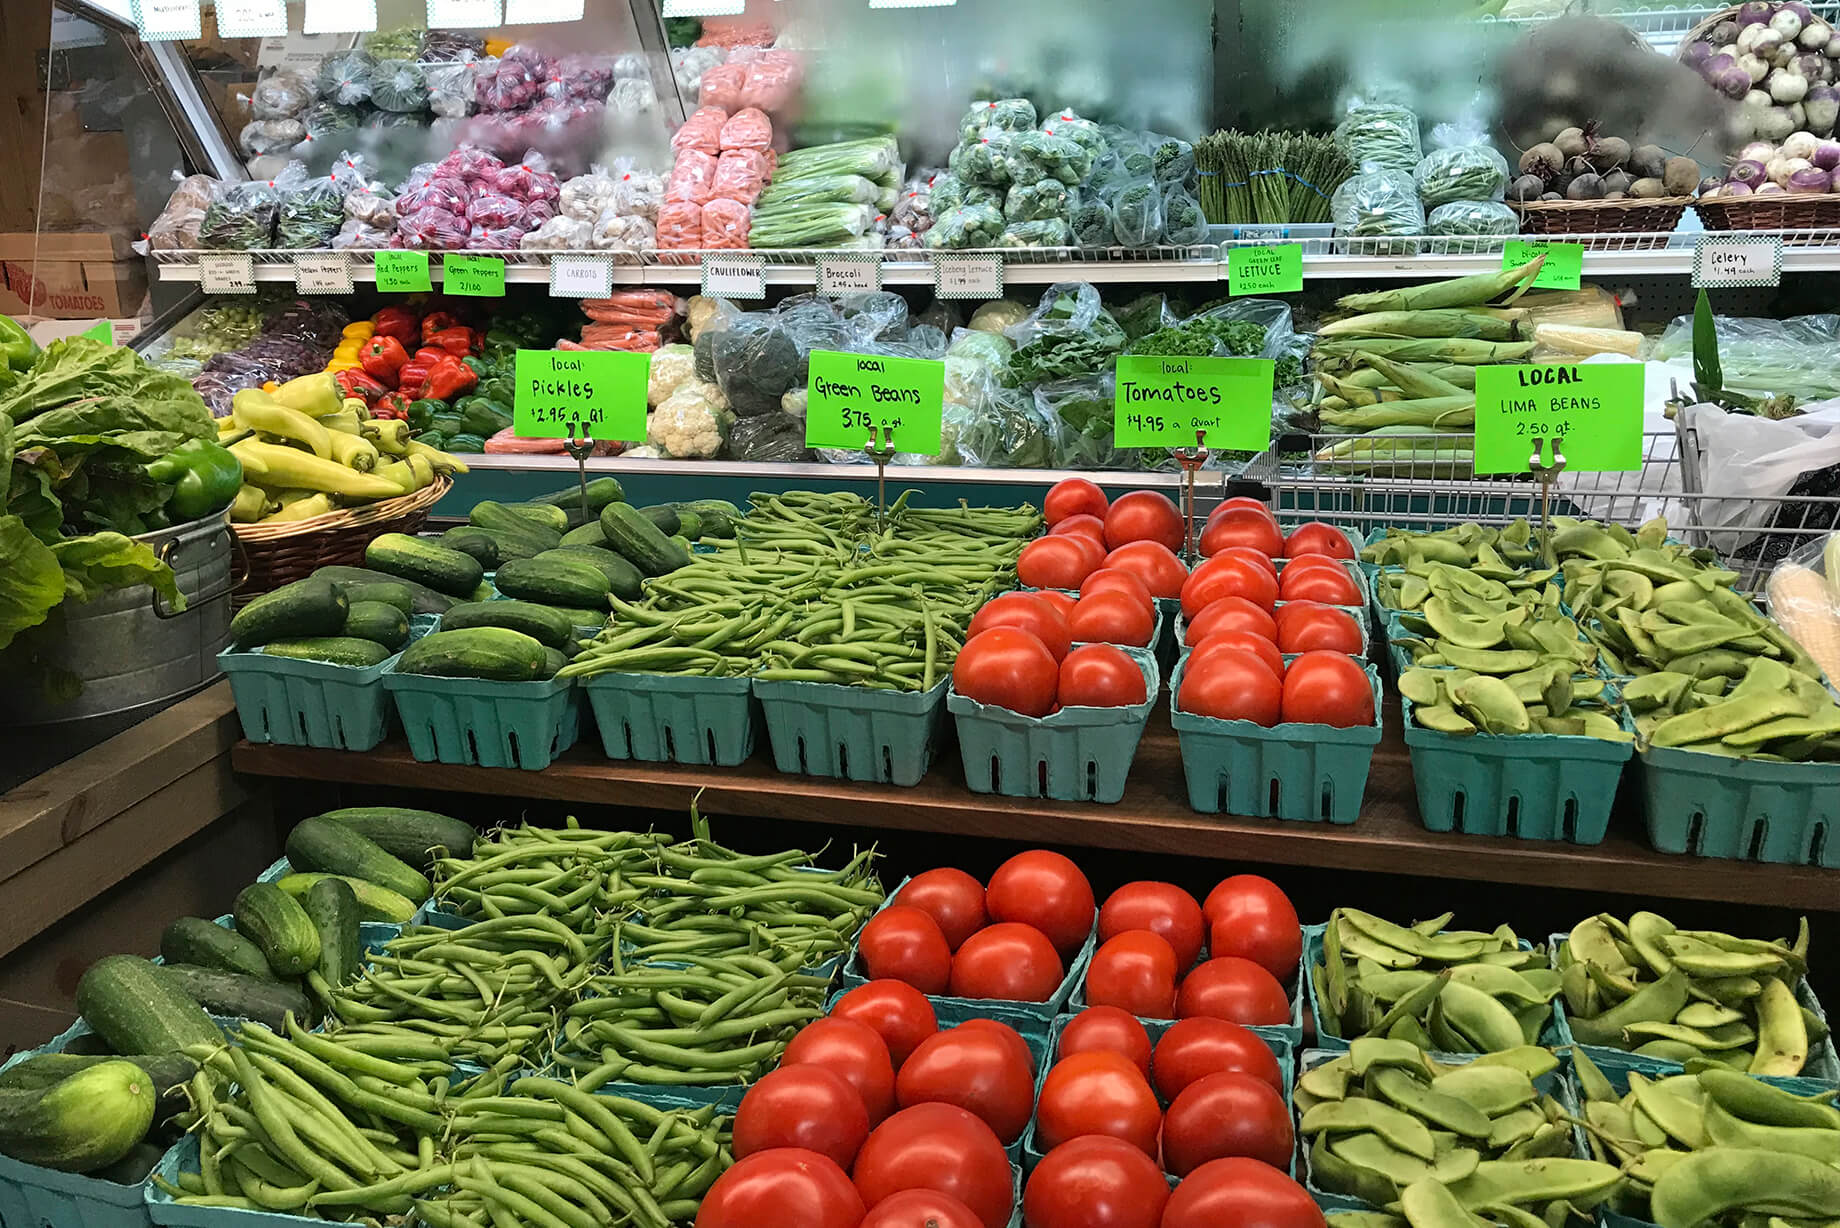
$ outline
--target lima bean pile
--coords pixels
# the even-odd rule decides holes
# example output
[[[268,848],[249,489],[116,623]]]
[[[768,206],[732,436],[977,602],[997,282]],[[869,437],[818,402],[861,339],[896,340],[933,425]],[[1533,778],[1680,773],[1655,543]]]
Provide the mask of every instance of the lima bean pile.
[[[1795,989],[1805,974],[1809,932],[1805,918],[1794,942],[1742,938],[1714,931],[1679,929],[1664,917],[1644,910],[1624,919],[1603,913],[1581,921],[1555,952],[1571,1032],[1579,1043],[1634,1051],[1639,1055],[1677,1062],[1708,1062],[1753,1074],[1791,1076],[1802,1073],[1812,1046],[1827,1037],[1826,1023],[1799,1003]]]
[[[705,542],[714,552],[697,554],[688,566],[645,582],[645,596],[635,603],[614,599],[610,624],[558,673],[581,678],[606,673],[665,673],[845,684],[885,690],[928,690],[948,675],[971,617],[987,598],[1014,586],[1016,556],[1042,525],[1034,508],[909,509],[905,493],[889,508],[885,526],[860,495],[793,493],[754,496],[733,541]]]

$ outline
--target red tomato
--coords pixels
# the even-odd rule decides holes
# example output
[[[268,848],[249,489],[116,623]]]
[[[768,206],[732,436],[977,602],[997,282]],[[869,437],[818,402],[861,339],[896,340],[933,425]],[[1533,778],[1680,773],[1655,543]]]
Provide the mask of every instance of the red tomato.
[[[1191,894],[1172,884],[1153,881],[1138,881],[1122,885],[1107,898],[1098,915],[1098,938],[1102,942],[1129,930],[1147,930],[1161,936],[1173,949],[1179,970],[1191,966],[1199,953],[1205,936],[1203,915],[1199,904]]]
[[[894,897],[894,903],[920,908],[934,918],[946,938],[949,947],[955,951],[969,935],[988,923],[984,899],[984,887],[977,879],[960,869],[945,867],[921,872],[899,888]]]
[[[942,993],[949,978],[952,953],[936,921],[926,912],[910,906],[890,905],[871,917],[860,933],[857,943],[870,980],[891,979],[902,981],[926,993]]]
[[[1139,1149],[1121,1140],[1098,1135],[1073,1138],[1046,1154],[1031,1174],[1023,1194],[1024,1228],[1157,1228],[1170,1192],[1159,1166]]]
[[[1263,661],[1248,652],[1220,651],[1199,662],[1192,660],[1186,663],[1177,701],[1180,709],[1184,712],[1230,720],[1249,720],[1268,727],[1278,723],[1282,692],[1281,685]]]
[[[1015,1203],[1009,1159],[995,1133],[975,1115],[953,1105],[929,1103],[902,1109],[873,1130],[858,1155],[853,1178],[864,1203],[874,1206],[905,1189],[933,1189],[961,1200],[986,1228],[1005,1228]]]
[[[1034,927],[1014,922],[994,924],[971,935],[952,957],[949,992],[954,997],[1042,1002],[1051,997],[1064,978],[1064,967],[1052,944]]]
[[[1266,969],[1248,959],[1217,954],[1191,971],[1183,981],[1175,1001],[1175,1017],[1209,1016],[1247,1025],[1285,1025],[1291,1017],[1290,1003],[1283,987]]]
[[[864,1201],[848,1175],[832,1160],[815,1152],[794,1148],[780,1148],[743,1157],[718,1177],[704,1196],[695,1219],[695,1228],[858,1228],[865,1213]]]
[[[1184,642],[1192,647],[1219,631],[1240,631],[1259,636],[1275,644],[1277,631],[1273,613],[1244,598],[1228,596],[1211,603],[1192,618],[1184,618]]]
[[[1134,491],[1121,496],[1113,502],[1104,517],[1107,543],[1113,550],[1132,541],[1156,541],[1172,551],[1179,550],[1183,545],[1185,530],[1183,518],[1175,503],[1162,493],[1151,491]]]
[[[1039,590],[1036,594],[1039,598],[1051,604],[1064,618],[1070,616],[1076,603],[1073,597],[1058,590]]]
[[[1260,1037],[1241,1024],[1204,1015],[1176,1021],[1166,1030],[1155,1046],[1151,1075],[1155,1088],[1167,1100],[1173,1100],[1186,1086],[1209,1074],[1234,1072],[1256,1077],[1282,1092],[1282,1077],[1276,1056]]]
[[[1157,1139],[1162,1113],[1146,1080],[1129,1059],[1117,1053],[1094,1051],[1063,1058],[1050,1068],[1042,1083],[1036,1117],[1036,1142],[1045,1152],[1074,1137],[1098,1134],[1120,1138],[1153,1157],[1157,1154]]]
[[[1080,598],[1067,624],[1073,640],[1082,643],[1104,643],[1148,647],[1155,629],[1155,614],[1152,608],[1129,593],[1117,591],[1102,591]]]
[[[1164,1165],[1175,1176],[1184,1176],[1207,1161],[1232,1156],[1243,1156],[1262,1161],[1280,1170],[1288,1168],[1294,1144],[1290,1115],[1282,1095],[1268,1084],[1252,1076],[1229,1072],[1205,1075],[1174,1098],[1165,1115],[1162,1138]]]
[[[1222,880],[1209,894],[1202,908],[1210,928],[1211,950],[1214,955],[1233,955],[1254,961],[1281,982],[1288,982],[1298,971],[1302,948],[1300,921],[1291,901],[1275,883],[1259,875],[1241,874]]]
[[[1285,673],[1282,698],[1283,721],[1345,728],[1372,725],[1375,717],[1373,689],[1366,673],[1353,658],[1343,653],[1330,651],[1308,651],[1291,661]]]
[[[1002,1040],[1016,1056],[1017,1060],[1033,1067],[1036,1060],[1027,1043],[1016,1029],[1000,1021],[986,1018],[973,1017],[957,1025],[954,1031],[985,1031]]]
[[[1080,596],[1084,598],[1098,592],[1114,590],[1125,592],[1138,600],[1147,608],[1153,608],[1153,598],[1148,588],[1136,573],[1119,568],[1102,567],[1087,577],[1080,587]]]
[[[1279,576],[1279,598],[1286,601],[1299,600],[1312,600],[1334,605],[1357,606],[1362,605],[1362,595],[1359,587],[1344,567],[1297,567],[1295,563],[1288,563]]]
[[[1215,655],[1226,653],[1251,654],[1268,667],[1276,678],[1282,680],[1284,668],[1283,658],[1276,645],[1264,637],[1245,631],[1215,631],[1199,642],[1189,654],[1189,665],[1191,669]]]
[[[1103,549],[1095,546],[1091,540],[1078,533],[1043,536],[1025,546],[1018,557],[1017,570],[1021,583],[1032,588],[1076,589],[1088,574],[1099,567],[1105,557]]]
[[[1200,551],[1205,556],[1212,556],[1231,546],[1249,547],[1270,557],[1283,554],[1284,539],[1275,522],[1269,515],[1260,515],[1244,509],[1234,509],[1210,518],[1201,536]]]
[[[1275,522],[1275,515],[1267,504],[1257,499],[1245,496],[1239,496],[1226,499],[1215,507],[1209,514],[1210,521],[1238,511],[1255,512]]]
[[[1064,658],[1070,646],[1068,620],[1054,605],[1035,593],[1011,592],[996,597],[985,603],[973,616],[966,633],[968,639],[999,626],[1014,627],[1034,635],[1052,652],[1057,662]]]
[[[1235,596],[1245,599],[1262,609],[1269,609],[1277,599],[1278,582],[1258,568],[1235,556],[1222,556],[1205,561],[1193,572],[1181,591],[1182,612],[1185,618],[1194,618],[1215,601]]]
[[[1351,560],[1356,558],[1356,552],[1347,535],[1338,528],[1322,522],[1308,522],[1293,529],[1285,539],[1285,556],[1292,558],[1307,555],[1322,555]]]
[[[1088,538],[1103,548],[1105,544],[1104,538],[1103,521],[1098,515],[1078,514],[1052,525],[1048,535],[1076,534]]]
[[[1115,1006],[1089,1006],[1070,1021],[1061,1031],[1057,1059],[1080,1053],[1101,1051],[1118,1053],[1126,1057],[1148,1078],[1151,1070],[1152,1050],[1148,1034],[1142,1023],[1131,1013]]]
[[[1343,574],[1347,574],[1345,561],[1327,555],[1309,554],[1285,560],[1285,565],[1282,570],[1300,572],[1321,569]]]
[[[1092,930],[1096,909],[1090,883],[1077,865],[1064,855],[1046,850],[1032,850],[1017,854],[1003,863],[991,877],[986,889],[986,905],[992,920],[1022,922],[1044,933],[1064,960],[1076,953]]]
[[[1127,570],[1139,576],[1153,597],[1178,597],[1189,573],[1172,549],[1157,542],[1134,542],[1111,550],[1102,563],[1105,568]]]
[[[733,1128],[733,1150],[737,1158],[776,1148],[794,1147],[819,1152],[847,1171],[871,1128],[867,1110],[858,1091],[840,1075],[823,1065],[786,1065],[767,1074],[749,1088],[736,1112]]]
[[[1057,525],[1074,515],[1090,515],[1096,518],[1105,517],[1108,507],[1108,499],[1101,488],[1089,480],[1081,478],[1068,478],[1054,484],[1047,493],[1043,505],[1045,519],[1049,525]]]
[[[1296,654],[1317,650],[1327,650],[1352,655],[1363,652],[1361,630],[1354,617],[1345,610],[1315,602],[1297,602],[1279,606],[1274,616],[1278,627],[1278,646],[1283,653]]]
[[[897,1070],[920,1043],[938,1030],[936,1014],[930,1000],[917,988],[903,981],[892,979],[871,980],[841,995],[830,1009],[829,1016],[854,1019],[874,1029],[889,1048],[891,1060]]]
[[[1045,716],[1053,709],[1058,681],[1059,662],[1050,649],[1037,636],[1015,627],[995,627],[968,640],[960,652],[953,666],[953,684],[958,693],[979,702],[1012,710],[1030,716]]]
[[[1263,571],[1276,580],[1278,569],[1273,559],[1257,549],[1244,546],[1229,546],[1212,556],[1216,558],[1237,558]]]
[[[1242,1157],[1232,1157],[1208,1162],[1187,1176],[1172,1193],[1165,1207],[1159,1228],[1326,1228],[1325,1216],[1308,1192],[1286,1173],[1263,1162]]]
[[[938,1191],[926,1189],[911,1189],[896,1193],[876,1204],[862,1221],[861,1228],[982,1228],[982,1223],[974,1212],[961,1201]]]
[[[1090,960],[1086,983],[1086,1000],[1095,1005],[1115,1005],[1140,1017],[1164,1019],[1172,1017],[1179,968],[1175,952],[1164,938],[1148,930],[1132,929],[1119,934],[1100,945]]]
[[[1071,651],[1061,665],[1058,694],[1062,707],[1118,707],[1143,703],[1148,696],[1142,668],[1126,654],[1109,643],[1086,643]]]
[[[902,1108],[929,1102],[955,1104],[982,1119],[1006,1145],[1021,1137],[1033,1110],[1034,1079],[1031,1061],[1019,1058],[1014,1048],[993,1030],[955,1028],[936,1034],[921,1045],[903,1067],[896,1084],[897,1099]]]
[[[887,1047],[873,1028],[852,1018],[830,1017],[816,1020],[802,1028],[788,1044],[781,1060],[780,1070],[807,1064],[827,1069],[837,1074],[859,1093],[872,1123],[880,1122],[895,1108],[894,1071]]]

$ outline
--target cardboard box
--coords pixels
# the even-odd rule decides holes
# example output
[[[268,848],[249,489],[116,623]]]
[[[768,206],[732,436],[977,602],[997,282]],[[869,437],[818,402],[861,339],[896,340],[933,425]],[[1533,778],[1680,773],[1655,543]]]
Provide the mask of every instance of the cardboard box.
[[[38,316],[14,316],[15,321],[25,327],[29,335],[41,348],[56,340],[86,333],[99,324],[109,324],[113,344],[126,345],[138,335],[148,322],[138,318],[91,319],[87,318],[55,319]]]
[[[126,233],[93,230],[69,231],[44,230],[37,232],[0,232],[0,260],[29,264],[35,259],[42,261],[70,261],[109,262],[126,260],[134,256]]]
[[[137,257],[127,260],[17,260],[0,257],[0,313],[11,315],[29,314],[68,319],[118,318],[138,315],[147,293],[147,273],[144,261]]]

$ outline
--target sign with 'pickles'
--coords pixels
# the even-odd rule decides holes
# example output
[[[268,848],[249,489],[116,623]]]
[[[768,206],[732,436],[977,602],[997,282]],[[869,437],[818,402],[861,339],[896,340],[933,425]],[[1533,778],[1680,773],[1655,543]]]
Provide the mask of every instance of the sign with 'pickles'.
[[[515,358],[514,433],[524,438],[569,438],[635,442],[645,440],[650,355],[616,351],[552,351],[519,349]]]

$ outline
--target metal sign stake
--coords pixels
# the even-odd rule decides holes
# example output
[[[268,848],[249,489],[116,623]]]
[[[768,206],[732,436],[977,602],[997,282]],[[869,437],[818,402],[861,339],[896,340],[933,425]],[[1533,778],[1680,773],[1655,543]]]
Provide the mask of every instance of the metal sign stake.
[[[895,454],[895,449],[892,443],[892,426],[878,424],[870,426],[870,437],[864,448],[866,454],[877,467],[877,528],[885,528],[886,512],[885,485],[885,467]],[[877,432],[881,434],[881,446],[877,445]]]
[[[594,441],[590,438],[575,438],[572,432],[584,430],[581,421],[577,417],[574,421],[571,436],[564,441],[565,451],[577,462],[582,515],[586,518],[592,518],[588,492],[585,461],[591,455]]]
[[[1548,567],[1556,566],[1556,556],[1551,543],[1550,512],[1552,485],[1555,478],[1564,470],[1566,463],[1562,450],[1562,435],[1551,436],[1553,462],[1550,466],[1542,462],[1542,453],[1546,438],[1537,436],[1533,438],[1533,450],[1529,459],[1529,472],[1539,479],[1541,489],[1541,528],[1543,563]]]
[[[1182,509],[1185,525],[1185,539],[1184,560],[1192,564],[1197,555],[1198,541],[1195,526],[1195,499],[1194,490],[1196,473],[1205,463],[1209,454],[1205,444],[1205,430],[1196,429],[1196,445],[1192,448],[1176,448],[1171,451],[1184,473],[1182,500]]]

